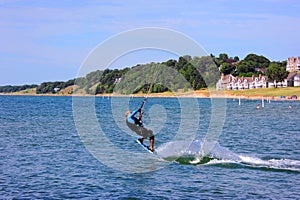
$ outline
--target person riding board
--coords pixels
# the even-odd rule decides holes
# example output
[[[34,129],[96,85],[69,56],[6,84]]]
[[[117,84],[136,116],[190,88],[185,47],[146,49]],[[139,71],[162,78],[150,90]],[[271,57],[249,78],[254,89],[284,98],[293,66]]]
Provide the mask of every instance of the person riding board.
[[[126,121],[127,126],[138,135],[143,137],[138,139],[140,143],[144,144],[143,143],[144,139],[149,138],[150,142],[149,149],[150,151],[154,152],[154,138],[153,131],[144,127],[143,128],[142,117],[142,113],[143,115],[142,109],[144,102],[143,103],[141,107],[142,108],[137,109],[132,112],[133,111],[128,111],[125,113]],[[134,116],[138,113],[140,113],[140,114],[139,118],[138,118]]]

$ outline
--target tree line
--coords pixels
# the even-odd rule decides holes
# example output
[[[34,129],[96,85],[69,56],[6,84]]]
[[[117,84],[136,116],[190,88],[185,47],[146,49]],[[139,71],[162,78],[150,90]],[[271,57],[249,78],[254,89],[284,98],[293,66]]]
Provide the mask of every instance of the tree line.
[[[224,75],[230,74],[241,77],[241,76],[248,77],[262,75],[268,76],[269,80],[281,81],[287,77],[288,73],[286,70],[286,61],[280,62],[272,62],[264,56],[253,54],[249,54],[241,61],[238,56],[230,57],[225,53],[222,53],[217,56],[213,55],[200,57],[196,56],[192,57],[190,55],[180,56],[178,60],[172,59],[159,63],[155,62],[144,64],[139,64],[130,68],[118,69],[111,69],[99,70],[88,73],[85,77],[81,77],[69,80],[65,82],[61,81],[51,82],[44,82],[39,85],[5,86],[0,86],[0,92],[14,92],[24,90],[30,88],[36,88],[36,94],[55,93],[60,90],[70,86],[75,86],[72,92],[90,94],[103,94],[115,92],[125,94],[139,93],[140,92],[145,93],[150,92],[155,93],[169,91],[177,91],[180,89],[187,91],[191,89],[198,90],[202,88],[213,87],[219,79],[222,72]]]
[[[38,87],[38,85],[36,84],[31,84],[29,85],[25,84],[27,85],[17,86],[8,85],[4,86],[0,86],[0,92],[3,93],[18,92],[24,90]]]
[[[44,82],[39,85],[36,89],[36,93],[38,94],[55,93],[59,90],[63,89],[67,88],[66,87],[74,85],[75,81],[75,79],[72,79],[65,82],[61,81],[51,82]],[[55,90],[56,87],[58,90]]]

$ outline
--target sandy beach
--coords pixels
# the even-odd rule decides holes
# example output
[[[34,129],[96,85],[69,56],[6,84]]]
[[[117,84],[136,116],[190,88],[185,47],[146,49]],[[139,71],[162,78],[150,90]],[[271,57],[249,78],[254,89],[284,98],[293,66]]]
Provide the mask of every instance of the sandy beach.
[[[140,97],[159,98],[219,98],[243,99],[251,99],[255,100],[264,98],[266,100],[299,100],[300,92],[300,88],[278,88],[274,90],[266,89],[245,90],[239,91],[220,91],[205,89],[186,92],[175,92],[153,93],[148,94],[141,93],[126,95],[114,93],[108,94],[99,94],[95,95],[79,93],[74,93],[72,94],[61,91],[55,94],[50,93],[44,94],[37,94],[33,91],[24,91],[9,93],[0,93],[0,95],[28,96],[88,96],[121,97]],[[299,98],[295,99],[288,99],[291,95],[295,95]]]

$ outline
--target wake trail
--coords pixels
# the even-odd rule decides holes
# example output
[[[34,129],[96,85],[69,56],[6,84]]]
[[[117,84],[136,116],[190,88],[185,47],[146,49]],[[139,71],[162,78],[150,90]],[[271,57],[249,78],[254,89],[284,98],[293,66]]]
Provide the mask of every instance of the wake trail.
[[[257,169],[272,170],[287,171],[300,172],[300,160],[286,159],[285,158],[279,159],[264,159],[253,156],[238,154],[233,152],[217,143],[213,144],[213,148],[210,148],[212,144],[204,143],[200,140],[196,140],[192,142],[178,141],[169,142],[162,145],[156,149],[157,155],[165,160],[170,161],[174,161],[180,164],[203,165],[213,165],[230,167],[234,167],[238,166],[243,167],[247,167]],[[206,152],[206,149],[211,149],[210,152]]]

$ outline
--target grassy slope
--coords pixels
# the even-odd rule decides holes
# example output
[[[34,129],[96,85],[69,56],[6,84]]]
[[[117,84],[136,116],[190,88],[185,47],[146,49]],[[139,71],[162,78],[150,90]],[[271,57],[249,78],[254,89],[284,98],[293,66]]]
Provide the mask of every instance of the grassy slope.
[[[275,96],[273,97],[285,96],[287,97],[293,95],[298,95],[296,96],[300,97],[300,87],[289,87],[285,88],[267,88],[255,89],[243,90],[229,91],[225,91],[226,94],[242,96],[249,96],[253,97],[260,96]]]

